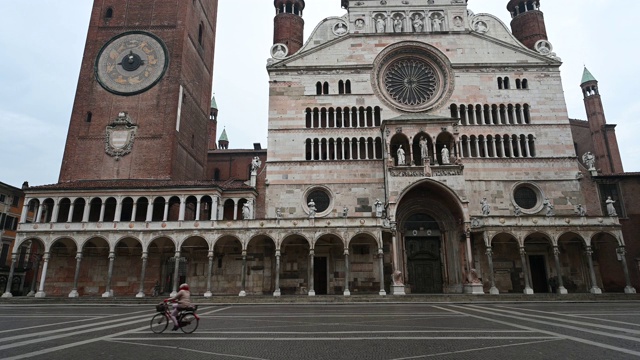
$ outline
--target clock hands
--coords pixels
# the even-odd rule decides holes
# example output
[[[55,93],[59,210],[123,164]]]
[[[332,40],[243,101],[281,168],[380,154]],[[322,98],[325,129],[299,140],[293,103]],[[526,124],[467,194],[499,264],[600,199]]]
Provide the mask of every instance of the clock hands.
[[[144,60],[137,54],[130,50],[129,54],[125,55],[120,63],[116,64],[122,66],[122,68],[126,71],[134,71],[141,67],[140,66],[144,65]]]

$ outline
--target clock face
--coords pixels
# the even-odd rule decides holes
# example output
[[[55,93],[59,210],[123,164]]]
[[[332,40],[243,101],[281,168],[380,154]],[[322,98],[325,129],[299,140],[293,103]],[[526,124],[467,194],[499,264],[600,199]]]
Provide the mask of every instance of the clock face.
[[[101,86],[110,92],[120,95],[134,95],[146,91],[155,85],[162,77],[167,69],[169,60],[166,48],[162,40],[151,33],[135,31],[121,34],[108,41],[99,52],[95,66],[96,77]]]

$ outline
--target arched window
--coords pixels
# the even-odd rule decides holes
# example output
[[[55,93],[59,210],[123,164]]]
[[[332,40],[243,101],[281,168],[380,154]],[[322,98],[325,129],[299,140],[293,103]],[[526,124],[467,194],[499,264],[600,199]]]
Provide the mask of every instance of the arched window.
[[[305,122],[306,128],[311,128],[312,126],[312,116],[311,109],[309,108],[307,108],[305,112]]]
[[[374,120],[375,126],[380,126],[381,124],[381,108],[377,106],[374,109]]]
[[[335,126],[335,119],[334,110],[333,108],[329,108],[328,111],[328,127],[330,128],[334,128]]]
[[[381,159],[383,158],[382,151],[382,141],[380,137],[377,137],[375,140],[375,158],[377,159]]]
[[[530,108],[528,104],[524,104],[523,108],[524,116],[524,120],[525,124],[530,124]]]
[[[89,123],[91,123],[92,119],[92,112],[87,112],[86,118],[86,122]]]
[[[522,89],[528,89],[528,81],[527,79],[523,79],[522,82]]]
[[[350,127],[351,122],[350,121],[351,117],[350,115],[350,111],[348,107],[345,107],[343,112],[344,120],[344,127]]]
[[[305,142],[305,157],[307,161],[313,160],[312,159],[312,144],[311,139],[307,139]]]
[[[316,95],[322,95],[322,84],[321,82],[317,82],[316,85]]]
[[[327,128],[327,112],[326,108],[321,108],[321,128]]]
[[[342,113],[342,109],[340,108],[336,108],[335,112],[336,122],[336,126],[337,128],[341,128],[343,125]]]
[[[114,12],[113,8],[110,7],[106,9],[105,16],[105,20],[109,20],[113,18]]]
[[[466,107],[465,105],[460,105],[459,110],[460,108],[459,113],[461,121],[464,124],[468,124],[467,114]]]
[[[321,160],[327,160],[328,158],[327,140],[326,139],[322,139],[321,142]]]
[[[323,93],[324,95],[328,95],[329,93],[329,84],[328,82],[324,82],[323,87]]]
[[[344,87],[344,83],[341,79],[338,84],[338,93],[340,94],[344,94],[345,89]]]
[[[319,110],[318,108],[314,108],[313,113],[313,128],[318,128],[319,126]]]
[[[214,173],[213,180],[215,181],[219,181],[220,179],[220,171],[217,167],[215,170],[214,168]]]
[[[336,141],[336,159],[339,160],[343,160],[343,142],[341,138],[338,138]]]
[[[450,109],[451,117],[454,118],[458,118],[458,108],[456,104],[452,104],[450,105]]]
[[[198,33],[198,42],[202,47],[203,45],[203,37],[204,27],[202,23],[200,23]]]
[[[503,79],[500,77],[497,78],[498,85],[498,89],[503,89]]]
[[[505,77],[503,81],[504,82],[503,86],[504,84],[504,89],[510,89],[510,81],[508,77]]]
[[[521,81],[520,79],[516,79],[515,81],[516,83],[516,87],[517,89],[521,89]]]
[[[350,160],[351,158],[351,151],[350,140],[349,138],[345,138],[343,143],[344,145],[344,159],[346,160]]]
[[[320,152],[319,141],[318,139],[314,139],[313,142],[313,160],[319,160],[320,158]]]
[[[351,84],[350,80],[346,80],[345,85],[345,93],[347,94],[351,94]]]

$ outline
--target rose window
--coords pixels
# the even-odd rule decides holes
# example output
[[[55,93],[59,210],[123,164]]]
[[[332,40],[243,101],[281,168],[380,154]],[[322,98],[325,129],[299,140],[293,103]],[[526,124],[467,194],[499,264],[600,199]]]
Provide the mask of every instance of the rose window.
[[[423,61],[419,59],[402,59],[389,66],[384,76],[384,85],[388,94],[396,101],[405,105],[414,106],[423,104],[433,98],[437,91],[438,87],[438,78],[433,68]]]

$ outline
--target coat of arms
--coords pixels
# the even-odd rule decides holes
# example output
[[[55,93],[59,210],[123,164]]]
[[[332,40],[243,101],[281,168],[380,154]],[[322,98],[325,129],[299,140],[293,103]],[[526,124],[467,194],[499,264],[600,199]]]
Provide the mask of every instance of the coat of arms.
[[[126,112],[121,112],[115,120],[115,121],[106,127],[105,148],[105,152],[109,155],[115,158],[116,161],[131,152],[138,126],[132,123],[131,119]]]

